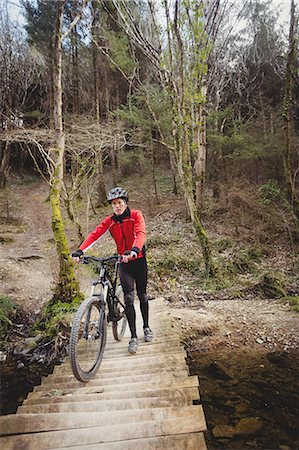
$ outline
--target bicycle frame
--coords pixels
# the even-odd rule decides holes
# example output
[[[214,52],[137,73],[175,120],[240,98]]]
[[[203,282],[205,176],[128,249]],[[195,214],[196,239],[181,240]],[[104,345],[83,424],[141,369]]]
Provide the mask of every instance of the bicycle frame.
[[[86,264],[90,262],[95,262],[100,271],[97,280],[93,282],[91,287],[90,296],[100,296],[96,289],[98,285],[102,286],[104,291],[104,299],[108,299],[108,303],[109,311],[110,313],[111,305],[109,305],[109,299],[113,300],[116,296],[117,281],[118,277],[119,269],[119,265],[121,261],[121,257],[117,255],[111,257],[105,258],[97,258],[89,256],[84,256],[82,262]],[[110,260],[114,260],[112,259],[116,260],[114,270],[114,275],[112,281],[107,272],[106,263]],[[105,300],[105,304],[107,303]]]

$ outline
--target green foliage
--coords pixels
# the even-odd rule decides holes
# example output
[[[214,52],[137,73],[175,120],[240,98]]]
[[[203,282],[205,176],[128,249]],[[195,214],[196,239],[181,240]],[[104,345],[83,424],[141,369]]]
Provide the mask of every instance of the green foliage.
[[[143,152],[139,150],[140,151],[121,152],[120,155],[119,161],[123,174],[124,172],[127,176],[132,174],[141,173],[144,171],[144,167],[146,167],[146,160],[145,156]]]
[[[124,106],[114,111],[114,115],[118,116],[119,118],[133,126],[140,126],[145,128],[150,129],[152,125],[152,120],[149,118],[148,114],[145,114],[144,107],[144,105],[137,105],[133,103],[134,104],[131,104],[130,108]]]
[[[214,241],[213,246],[214,250],[218,251],[220,253],[232,246],[233,242],[231,238],[229,237],[221,237],[221,238]]]
[[[224,238],[218,240],[214,246],[214,251],[217,250],[221,254],[215,256],[218,279],[224,284],[221,286],[230,286],[233,281],[238,281],[240,276],[256,276],[258,269],[258,263],[264,254],[264,250],[257,245],[250,246],[245,248],[234,248],[234,242],[229,238]]]
[[[0,340],[4,339],[7,332],[7,331],[12,324],[12,323],[11,319],[14,314],[16,307],[12,300],[7,296],[4,294],[0,294]]]
[[[35,111],[30,111],[26,112],[23,114],[23,118],[26,120],[27,119],[40,119],[44,117],[44,113],[38,110],[33,110]]]
[[[49,304],[45,306],[42,312],[42,318],[35,322],[35,323],[31,330],[31,335],[35,336],[41,333],[44,339],[51,339],[56,336],[57,336],[59,332],[63,331],[67,333],[71,330],[70,329],[73,313],[74,314],[83,298],[80,297],[75,297],[71,303],[67,303],[60,300]]]
[[[268,182],[260,186],[259,185],[258,192],[262,203],[266,205],[277,203],[285,202],[285,196],[283,192],[279,186],[276,180],[269,180]]]
[[[172,244],[178,244],[180,241],[180,237],[176,235],[169,235],[165,236],[161,235],[157,235],[155,236],[150,236],[147,240],[146,244],[148,248],[163,247],[167,247]]]
[[[299,312],[299,296],[288,296],[284,298],[289,302],[289,303],[291,307],[294,311]]]
[[[208,140],[211,146],[211,150],[224,157],[232,159],[245,160],[256,158],[260,157],[263,153],[263,148],[255,143],[250,135],[244,132],[240,131],[235,131],[231,134],[225,134],[215,131],[211,131],[213,132],[208,133]]]
[[[24,0],[23,4],[25,8],[25,13],[27,21],[25,27],[28,34],[28,38],[29,44],[37,47],[43,54],[47,54],[51,51],[54,33],[54,26],[56,10],[56,4],[55,0],[38,0],[34,2],[31,0]]]
[[[286,297],[286,292],[285,281],[281,273],[270,272],[264,274],[261,281],[257,286],[261,292],[265,297],[274,298],[282,298]]]
[[[122,31],[120,32],[107,31],[104,33],[108,41],[112,58],[120,69],[129,77],[132,76],[136,64],[130,53],[128,38]],[[115,64],[111,64],[111,69],[116,70]]]
[[[170,248],[167,252],[163,253],[163,257],[152,259],[154,258],[148,258],[149,262],[149,267],[160,277],[178,275],[185,271],[193,275],[197,275],[201,267],[204,260],[193,255],[189,255],[181,253]]]

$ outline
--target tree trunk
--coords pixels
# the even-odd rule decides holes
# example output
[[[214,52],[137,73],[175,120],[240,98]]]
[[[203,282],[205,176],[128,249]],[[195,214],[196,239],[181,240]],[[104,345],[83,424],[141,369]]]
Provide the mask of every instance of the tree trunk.
[[[176,177],[176,170],[173,155],[171,151],[169,151],[169,155],[171,171],[173,180],[173,188],[172,193],[175,195],[179,194],[178,193],[178,187]]]
[[[1,151],[0,172],[0,189],[4,189],[6,187],[7,179],[9,168],[9,155],[10,145],[8,141],[5,141],[5,144],[1,143]]]
[[[92,44],[92,49],[93,71],[94,95],[93,102],[94,100],[94,116],[96,123],[100,124],[100,110],[99,87],[99,76],[98,57],[97,40],[98,42],[97,28],[99,17],[97,6],[97,0],[92,0],[92,39],[93,37]]]
[[[78,35],[76,26],[75,26],[72,31],[72,40],[71,38],[73,45],[72,53],[73,85],[73,102],[72,109],[75,114],[79,113],[79,70],[78,53]]]
[[[53,117],[54,109],[54,92],[53,94],[54,86],[54,80],[53,78],[54,74],[53,59],[54,61],[53,50],[51,53],[51,59],[49,63],[49,71],[48,90],[48,97],[50,113],[50,126],[52,130],[54,127],[54,121]]]
[[[100,149],[97,153],[97,170],[98,190],[98,201],[100,205],[104,205],[107,201],[105,184],[104,177],[103,163],[102,154],[102,149]]]
[[[195,231],[200,243],[202,250],[204,259],[206,275],[212,277],[216,275],[216,270],[212,259],[210,246],[208,237],[204,228],[201,222],[196,205],[194,200],[191,167],[189,171],[184,167],[180,164],[178,166],[178,171],[181,182],[186,206],[192,223]]]
[[[55,289],[53,300],[61,300],[67,302],[71,302],[80,293],[78,282],[75,277],[73,264],[70,258],[68,245],[65,233],[64,224],[62,219],[60,202],[63,177],[64,153],[65,147],[64,134],[62,118],[62,26],[65,0],[57,0],[57,13],[55,23],[54,65],[53,69],[54,91],[54,111],[53,115],[55,131],[55,169],[51,180],[50,197],[50,202],[52,213],[52,226],[59,262],[59,279]]]
[[[295,186],[295,178],[292,172],[291,145],[291,119],[290,115],[293,86],[293,78],[296,68],[296,30],[297,26],[295,14],[295,7],[294,0],[291,0],[291,12],[289,36],[289,47],[286,68],[284,93],[283,112],[284,127],[285,133],[285,146],[283,156],[284,174],[291,205],[296,216],[299,220],[299,201]]]
[[[84,234],[83,236],[82,228],[80,223],[75,216],[73,209],[72,202],[70,199],[69,195],[67,193],[65,200],[65,204],[67,211],[68,216],[71,221],[75,224],[77,231],[78,238],[80,243],[82,243],[84,239]]]
[[[150,153],[151,162],[152,176],[152,180],[153,184],[156,203],[159,204],[159,199],[158,195],[156,178],[155,169],[155,159],[154,142],[153,142],[151,134],[150,135],[149,137],[150,141],[150,147],[151,155]]]
[[[261,115],[263,131],[263,134],[264,142],[267,142],[267,131],[266,116],[264,104],[261,92],[259,89],[259,96]]]
[[[117,135],[114,135],[113,138],[113,143],[111,146],[110,154],[112,167],[112,172],[113,184],[116,186],[118,182],[117,179],[117,172],[118,174],[117,165],[117,160],[116,155],[118,142],[117,141]]]
[[[196,206],[199,211],[202,208],[204,199],[204,189],[206,174],[206,129],[205,118],[203,112],[203,106],[199,105],[195,115],[195,123],[194,146],[197,150],[195,165],[195,177],[196,199]]]
[[[99,20],[99,12],[97,7],[98,3],[96,0],[92,0],[92,49],[93,71],[94,95],[94,118],[98,127],[100,123],[100,107],[99,84],[99,77],[98,54],[98,50],[97,46],[98,40],[98,35],[97,28]],[[100,149],[95,151],[97,159],[96,166],[96,170],[98,186],[98,199],[99,205],[103,205],[107,202],[103,165],[103,152],[101,147]]]

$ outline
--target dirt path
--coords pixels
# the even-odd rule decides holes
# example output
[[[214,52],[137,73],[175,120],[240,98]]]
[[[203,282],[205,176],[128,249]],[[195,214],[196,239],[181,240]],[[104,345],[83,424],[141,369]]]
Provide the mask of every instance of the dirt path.
[[[15,187],[14,189],[10,214],[12,220],[1,220],[0,231],[2,237],[0,263],[1,291],[9,296],[18,304],[23,306],[29,312],[38,310],[50,298],[53,275],[54,257],[53,237],[50,224],[50,208],[47,202],[48,188],[45,184],[35,183],[25,187]]]

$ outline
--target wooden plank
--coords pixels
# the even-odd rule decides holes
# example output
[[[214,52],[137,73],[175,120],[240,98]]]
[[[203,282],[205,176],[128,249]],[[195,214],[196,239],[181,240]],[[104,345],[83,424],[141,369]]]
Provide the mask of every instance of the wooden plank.
[[[129,391],[123,391],[93,394],[93,393],[81,395],[75,392],[72,394],[64,395],[63,391],[57,391],[51,396],[47,393],[42,397],[24,399],[23,405],[31,405],[55,403],[61,403],[84,402],[92,401],[113,400],[117,400],[137,398],[164,397],[171,399],[183,398],[186,401],[191,404],[193,400],[199,400],[199,391],[197,387],[178,389],[162,389],[158,388],[151,390]]]
[[[193,433],[177,435],[173,435],[154,437],[127,440],[115,442],[109,442],[109,448],[106,443],[88,444],[76,446],[68,447],[69,450],[79,450],[77,449],[88,450],[140,450],[138,449],[147,450],[207,450],[204,435],[203,432]],[[60,447],[54,450],[62,449],[64,447]]]
[[[99,371],[104,369],[119,370],[123,370],[123,368],[137,368],[141,366],[144,367],[156,365],[159,367],[171,364],[181,363],[186,364],[186,354],[181,352],[177,354],[165,355],[148,355],[144,357],[138,357],[138,355],[131,357],[128,355],[124,355],[123,358],[113,359],[107,359],[104,353],[104,358],[101,364]],[[63,372],[70,370],[70,359],[66,357],[64,364],[56,368],[56,371]]]
[[[124,414],[124,410],[110,410],[108,415],[106,411],[93,412],[93,414],[86,412],[67,413],[65,412],[48,414],[46,413],[9,415],[0,417],[0,436],[12,435],[16,434],[60,430],[87,428],[119,424],[120,426],[125,423],[131,423],[166,420],[173,419],[181,420],[181,418],[192,416],[194,414],[198,414],[198,410],[202,410],[201,406],[197,405],[179,406],[166,408],[140,409],[136,410],[132,409],[128,411]]]
[[[88,444],[108,443],[132,439],[144,438],[191,433],[193,433],[205,430],[206,426],[202,413],[199,409],[197,413],[187,417],[158,421],[139,422],[132,424],[113,425],[109,426],[89,428],[66,430],[46,432],[9,436],[1,438],[1,450],[49,449],[53,448],[76,446],[79,442],[82,447]]]
[[[190,405],[190,401],[187,396],[175,397],[176,398],[161,396],[156,397],[151,397],[132,398],[122,399],[113,399],[103,400],[95,402],[93,401],[53,403],[45,404],[29,404],[23,405],[18,408],[18,414],[37,413],[76,412],[82,412],[123,410],[151,408],[160,408],[162,407],[167,408],[173,406],[179,406]]]
[[[152,373],[135,374],[130,373],[123,376],[121,371],[117,373],[103,374],[100,375],[99,373],[87,384],[90,386],[98,386],[100,382],[102,386],[113,384],[121,384],[125,387],[127,384],[144,381],[152,382],[154,378],[158,381],[161,380],[171,380],[188,376],[186,369],[180,369],[180,370],[164,372],[157,372],[153,375]],[[82,386],[82,383],[78,381],[72,377],[59,377],[51,376],[43,380],[42,386],[46,389],[54,388],[58,389],[64,385],[73,387]]]

